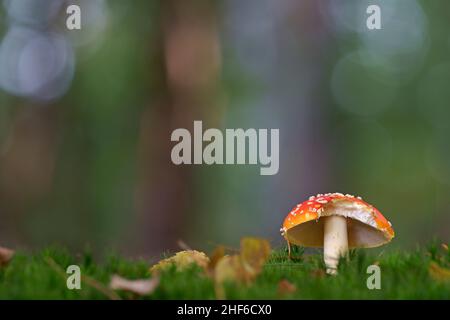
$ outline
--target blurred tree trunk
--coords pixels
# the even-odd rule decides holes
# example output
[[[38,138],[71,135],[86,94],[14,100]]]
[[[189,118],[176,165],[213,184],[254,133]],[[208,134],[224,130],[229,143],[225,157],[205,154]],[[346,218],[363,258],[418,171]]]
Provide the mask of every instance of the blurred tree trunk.
[[[27,227],[28,209],[36,205],[41,199],[49,194],[52,188],[56,157],[58,129],[58,120],[57,105],[37,106],[30,104],[19,109],[8,134],[5,148],[0,156],[0,201],[2,217],[8,224],[2,223],[0,227],[1,238],[13,244],[29,244],[33,242],[24,231]]]
[[[189,217],[195,207],[193,201],[195,190],[193,183],[193,167],[184,165],[177,166],[172,163],[170,155],[173,144],[170,140],[171,132],[177,128],[187,128],[192,134],[193,120],[208,120],[218,111],[213,108],[216,103],[218,88],[218,78],[220,67],[220,54],[216,24],[215,9],[211,1],[174,1],[161,1],[161,11],[160,32],[157,45],[158,51],[156,64],[161,67],[158,84],[154,89],[157,98],[142,115],[139,146],[138,184],[136,198],[136,204],[138,212],[137,224],[139,239],[136,249],[147,254],[157,254],[163,250],[174,249],[178,240],[185,237],[190,221]]]

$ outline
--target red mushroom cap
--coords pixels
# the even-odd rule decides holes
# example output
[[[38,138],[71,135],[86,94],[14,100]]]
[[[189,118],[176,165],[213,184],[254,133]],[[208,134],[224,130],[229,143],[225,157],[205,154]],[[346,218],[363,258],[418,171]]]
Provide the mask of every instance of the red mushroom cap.
[[[360,198],[348,194],[336,193],[328,193],[310,197],[309,200],[297,205],[287,216],[280,231],[287,241],[294,244],[313,247],[323,247],[323,223],[320,218],[326,216],[337,215],[347,217],[348,242],[349,248],[370,247],[377,247],[390,241],[394,236],[394,231],[390,223],[377,209]]]

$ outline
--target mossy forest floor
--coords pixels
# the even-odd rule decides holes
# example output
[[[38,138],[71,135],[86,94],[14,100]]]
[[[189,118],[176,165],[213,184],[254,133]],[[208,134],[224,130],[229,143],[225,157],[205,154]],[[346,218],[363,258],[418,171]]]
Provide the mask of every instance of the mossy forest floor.
[[[250,285],[225,284],[226,299],[450,299],[450,285],[449,276],[450,254],[445,245],[436,244],[409,252],[385,252],[373,255],[365,251],[351,251],[349,259],[341,262],[338,276],[329,276],[325,274],[321,254],[305,254],[300,247],[294,251],[295,260],[289,260],[285,249],[274,250],[258,277]],[[122,299],[216,299],[213,281],[199,267],[193,266],[183,271],[170,268],[161,274],[159,285],[153,293],[145,296],[139,296],[126,292],[109,290],[108,285],[112,275],[116,274],[129,279],[150,278],[148,261],[131,261],[112,255],[99,265],[95,262],[91,254],[71,255],[66,250],[51,248],[35,254],[17,252],[9,264],[0,268],[0,299],[110,299],[112,292]],[[66,267],[73,264],[79,265],[83,276],[80,290],[68,290],[66,284]],[[366,285],[368,276],[367,267],[374,264],[379,265],[381,272],[381,289],[369,290]]]

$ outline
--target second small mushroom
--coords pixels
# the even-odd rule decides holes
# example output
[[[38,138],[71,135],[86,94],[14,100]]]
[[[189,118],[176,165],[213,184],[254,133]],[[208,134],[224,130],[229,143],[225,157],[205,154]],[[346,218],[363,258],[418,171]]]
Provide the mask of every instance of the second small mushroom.
[[[288,215],[285,219],[281,231],[282,235],[286,240],[290,250],[290,243],[308,247],[324,247],[324,260],[328,274],[336,274],[340,257],[346,257],[349,248],[368,248],[380,246],[390,241],[394,236],[394,231],[390,223],[377,209],[360,198],[348,194],[336,193],[328,193],[310,197],[307,201],[297,205]]]

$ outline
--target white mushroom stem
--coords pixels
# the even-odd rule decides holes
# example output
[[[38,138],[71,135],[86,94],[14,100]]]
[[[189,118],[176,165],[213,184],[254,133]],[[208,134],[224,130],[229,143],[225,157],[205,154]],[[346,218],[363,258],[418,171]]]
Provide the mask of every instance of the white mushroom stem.
[[[337,268],[340,258],[346,256],[348,251],[347,223],[346,218],[342,216],[332,215],[334,216],[323,217],[324,221],[324,261],[327,268],[327,274],[337,274]]]

